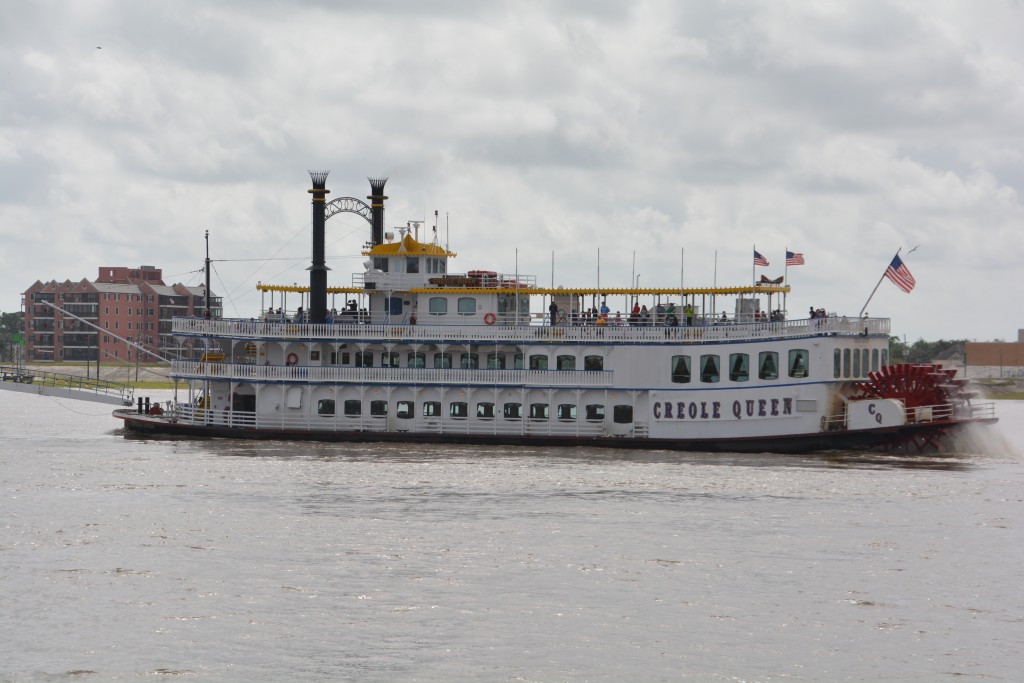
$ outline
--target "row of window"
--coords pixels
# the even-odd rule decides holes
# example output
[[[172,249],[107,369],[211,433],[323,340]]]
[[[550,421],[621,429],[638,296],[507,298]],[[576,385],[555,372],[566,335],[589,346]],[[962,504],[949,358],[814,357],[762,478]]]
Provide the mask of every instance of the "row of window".
[[[434,274],[445,274],[445,261],[443,258],[407,256],[399,258],[374,257],[374,268],[383,272],[389,272],[389,270],[398,273],[403,272],[403,264],[405,273],[420,273],[420,260],[422,259],[424,272]],[[390,268],[391,263],[394,263],[394,269]]]
[[[156,310],[152,308],[147,308],[147,316],[153,316],[155,311]],[[142,308],[135,308],[135,316],[142,316]],[[127,306],[126,311],[126,315],[132,315],[133,308]],[[110,307],[106,306],[104,309],[104,314],[109,316],[110,312]],[[119,315],[119,307],[114,307],[114,315]]]
[[[496,310],[498,314],[529,311],[529,296],[520,295],[517,303],[515,294],[503,294],[498,296]],[[437,316],[446,315],[449,311],[449,303],[451,299],[447,297],[430,297],[428,301],[428,314]],[[456,312],[460,315],[468,316],[477,313],[477,299],[473,297],[457,297],[456,302]]]
[[[501,405],[501,416],[507,420],[522,420],[525,414],[531,420],[549,420],[551,406],[546,403],[531,403],[527,405],[515,402],[508,402]],[[489,420],[497,417],[497,405],[492,402],[477,402],[475,406],[475,418]],[[560,421],[577,421],[577,404],[558,404],[555,410],[555,418]],[[363,413],[363,401],[355,398],[341,401],[344,417],[360,417]],[[448,405],[448,418],[465,419],[470,416],[470,403],[455,401]],[[605,420],[605,406],[601,404],[589,404],[584,406],[584,420],[598,422]],[[633,422],[632,405],[614,405],[613,410],[613,421],[622,424]],[[411,401],[397,401],[395,407],[395,417],[399,419],[413,419],[415,415],[415,403]],[[421,417],[440,417],[442,413],[442,403],[438,401],[426,401],[421,404]],[[369,404],[369,415],[373,417],[384,417],[388,415],[389,403],[385,400],[371,400]],[[330,417],[336,414],[336,401],[332,399],[319,399],[317,406],[317,415]]]
[[[150,330],[154,330],[154,324],[150,322],[145,323],[146,327],[145,329]],[[110,330],[110,322],[105,320],[104,324],[104,328]],[[113,329],[118,330],[119,328],[119,321],[115,320]],[[127,321],[127,329],[129,330],[133,329],[132,325],[132,321]],[[136,329],[141,330],[143,323],[140,322],[136,324]]]
[[[525,369],[524,361],[528,360],[528,368],[532,370],[577,370],[577,357],[570,355],[560,355],[555,357],[555,363],[553,368],[549,366],[550,358],[547,354],[534,354],[525,359],[524,354],[489,353],[484,355],[487,369]],[[379,367],[401,367],[401,353],[393,351],[376,352],[370,351],[331,353],[331,360],[334,365],[354,365],[358,367],[373,367],[376,359],[379,363]],[[449,368],[480,369],[481,354],[473,352],[455,354],[451,352],[439,352],[432,355],[432,368]],[[405,367],[418,368],[426,368],[427,354],[420,352],[406,352]],[[603,357],[599,355],[586,355],[583,360],[582,369],[590,371],[603,371]],[[310,358],[312,363],[320,360],[319,351],[311,351]],[[453,365],[454,360],[458,360],[458,366]]]
[[[833,373],[835,378],[858,378],[867,377],[869,372],[877,372],[881,366],[888,365],[888,349],[840,349],[836,348],[834,352],[834,362]]]
[[[750,378],[750,355],[745,353],[735,353],[728,356],[728,379],[733,382],[747,382]],[[721,379],[720,369],[721,365],[721,357],[716,354],[704,354],[699,357],[699,381],[705,383],[718,383]],[[809,352],[805,349],[792,349],[788,353],[787,376],[793,378],[806,378],[809,372]],[[759,378],[763,380],[776,380],[780,377],[778,352],[767,351],[759,353],[757,366]],[[691,363],[691,355],[676,355],[671,358],[671,382],[676,383],[688,383],[692,382]]]

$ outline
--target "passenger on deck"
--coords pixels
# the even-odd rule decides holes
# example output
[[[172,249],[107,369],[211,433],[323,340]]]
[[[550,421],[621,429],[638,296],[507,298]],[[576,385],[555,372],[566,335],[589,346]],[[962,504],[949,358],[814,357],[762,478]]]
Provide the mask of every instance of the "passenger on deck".
[[[678,325],[678,321],[675,304],[670,301],[665,310],[665,321],[667,326],[674,327]]]

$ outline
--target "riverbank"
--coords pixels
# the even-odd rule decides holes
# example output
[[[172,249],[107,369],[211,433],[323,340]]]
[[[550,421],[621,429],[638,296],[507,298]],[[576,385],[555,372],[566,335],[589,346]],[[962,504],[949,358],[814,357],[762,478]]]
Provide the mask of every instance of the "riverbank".
[[[1007,378],[1005,379],[984,379],[974,380],[971,386],[976,387],[980,394],[986,398],[993,399],[1024,400],[1024,379],[1018,378]]]

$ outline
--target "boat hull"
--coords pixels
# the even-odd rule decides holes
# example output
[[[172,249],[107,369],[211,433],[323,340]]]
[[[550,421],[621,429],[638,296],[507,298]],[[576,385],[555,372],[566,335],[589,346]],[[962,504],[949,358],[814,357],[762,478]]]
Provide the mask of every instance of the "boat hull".
[[[972,426],[995,424],[995,418],[945,420],[874,429],[829,431],[816,433],[717,439],[675,439],[601,436],[595,437],[540,435],[429,433],[406,431],[344,431],[238,427],[217,424],[199,425],[176,421],[164,416],[141,414],[129,410],[115,411],[114,416],[122,420],[127,432],[149,436],[366,443],[431,443],[479,445],[582,447],[708,452],[797,454],[833,450],[857,450],[930,454],[941,453],[957,433]]]

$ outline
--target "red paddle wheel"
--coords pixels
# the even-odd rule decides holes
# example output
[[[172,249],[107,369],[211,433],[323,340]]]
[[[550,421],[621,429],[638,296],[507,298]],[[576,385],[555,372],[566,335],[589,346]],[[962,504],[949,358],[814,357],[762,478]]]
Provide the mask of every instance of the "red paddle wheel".
[[[946,404],[961,405],[968,397],[962,389],[967,380],[955,380],[956,369],[944,369],[940,366],[930,365],[897,364],[883,367],[877,372],[869,373],[869,382],[859,385],[860,393],[852,399],[900,399],[908,409]]]
[[[897,399],[903,402],[909,418],[913,419],[918,407],[935,407],[928,419],[950,419],[961,413],[964,406],[969,406],[970,400],[975,394],[964,390],[967,380],[955,378],[956,370],[930,364],[900,364],[882,367],[878,372],[869,373],[869,381],[858,385],[859,393],[851,397],[851,400],[876,399]],[[929,447],[936,447],[945,430],[940,430],[930,435],[917,435],[905,446],[914,445],[920,452]]]

